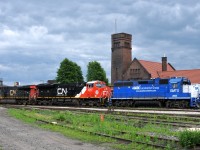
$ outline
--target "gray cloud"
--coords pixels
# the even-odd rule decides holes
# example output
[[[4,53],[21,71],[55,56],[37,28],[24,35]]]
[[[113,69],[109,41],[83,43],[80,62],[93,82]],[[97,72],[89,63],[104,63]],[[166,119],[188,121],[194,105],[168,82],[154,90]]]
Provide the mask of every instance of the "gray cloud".
[[[59,0],[55,1],[51,0],[28,0],[2,0],[0,4],[0,76],[6,84],[11,84],[16,81],[20,81],[23,84],[37,83],[43,81],[55,78],[57,69],[64,58],[70,59],[80,65],[85,77],[88,62],[96,60],[105,68],[108,77],[110,78],[111,46],[111,34],[115,32],[115,19],[117,19],[117,32],[126,32],[133,35],[133,57],[141,59],[160,62],[163,55],[166,54],[170,63],[177,69],[192,69],[199,68],[200,64],[198,60],[200,44],[199,45],[200,29],[200,4],[199,0],[185,1],[180,0],[176,1],[152,0],[153,1],[144,0],[126,0],[117,2],[113,0],[108,1],[104,0],[99,1],[95,0],[83,0],[69,1]]]

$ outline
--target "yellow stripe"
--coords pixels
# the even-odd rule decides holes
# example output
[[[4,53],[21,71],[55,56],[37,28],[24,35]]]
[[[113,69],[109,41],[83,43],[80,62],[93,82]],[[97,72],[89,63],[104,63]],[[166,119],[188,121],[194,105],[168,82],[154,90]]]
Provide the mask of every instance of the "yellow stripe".
[[[39,99],[44,98],[48,99],[49,98],[54,99],[55,98],[56,99],[61,98],[65,98],[78,99],[88,99],[86,98],[94,99],[94,98],[98,99],[98,97],[80,97],[82,98],[78,97],[68,97],[62,96],[58,96],[56,97],[36,97]],[[30,97],[13,97],[15,96],[9,97],[2,97],[1,95],[0,99],[12,99],[10,98],[15,99],[27,99]]]
[[[69,97],[60,96],[56,97],[36,97],[41,99],[42,98],[53,98],[51,99],[56,98],[54,99],[61,98],[67,98],[80,99],[84,99],[89,98],[87,97],[80,97],[82,98],[78,97]],[[89,97],[91,99],[93,98],[97,98],[98,99],[97,97]]]

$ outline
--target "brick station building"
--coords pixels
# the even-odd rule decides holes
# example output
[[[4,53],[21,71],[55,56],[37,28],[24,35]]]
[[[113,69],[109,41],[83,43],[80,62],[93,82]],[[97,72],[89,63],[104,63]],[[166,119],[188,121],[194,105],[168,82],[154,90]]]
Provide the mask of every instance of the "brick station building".
[[[190,79],[192,83],[200,83],[200,69],[186,70],[176,70],[171,64],[167,62],[167,57],[163,57],[161,58],[161,62],[156,62],[143,60],[139,60],[136,58],[132,59],[132,34],[122,33],[111,34],[112,49],[111,47],[111,84],[113,85],[114,82],[118,80],[142,80],[160,77],[161,78],[178,77],[182,76],[186,77]]]

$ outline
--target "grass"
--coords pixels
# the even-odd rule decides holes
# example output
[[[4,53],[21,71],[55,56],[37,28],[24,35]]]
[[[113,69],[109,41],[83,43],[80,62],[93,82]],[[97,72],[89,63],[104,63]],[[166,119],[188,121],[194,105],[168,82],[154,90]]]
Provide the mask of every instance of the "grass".
[[[183,147],[190,148],[197,146],[195,145],[200,145],[200,131],[190,131],[186,130],[182,132],[181,131],[179,136],[180,140],[180,143]]]
[[[25,110],[9,109],[9,114],[23,121],[40,127],[46,129],[61,133],[68,137],[75,139],[78,139],[82,141],[94,143],[99,144],[103,143],[110,146],[115,149],[124,150],[130,150],[134,149],[141,150],[139,149],[152,150],[156,149],[146,145],[142,145],[134,143],[128,144],[119,143],[111,138],[107,138],[91,134],[89,132],[94,132],[108,134],[112,136],[117,136],[123,138],[145,142],[149,143],[151,141],[150,137],[142,135],[143,134],[154,134],[155,136],[164,135],[175,136],[179,137],[179,133],[174,131],[173,127],[170,126],[154,124],[153,121],[149,123],[145,124],[140,123],[138,120],[127,120],[122,117],[116,120],[116,116],[111,115],[107,114],[103,114],[104,116],[104,121],[101,121],[100,114],[96,113],[92,114],[84,114],[67,111],[61,111],[39,110]],[[38,123],[35,118],[52,122],[56,122],[64,125],[68,125],[74,128],[74,129],[48,124]],[[167,149],[171,149],[171,143],[167,143],[168,147]],[[89,133],[79,131],[79,129],[87,131]],[[154,142],[159,143],[159,140],[154,139]],[[126,133],[120,133],[120,131],[124,131]],[[167,118],[166,116],[162,116],[162,118]],[[141,135],[136,135],[136,133],[140,133]],[[158,119],[157,116],[153,118]]]

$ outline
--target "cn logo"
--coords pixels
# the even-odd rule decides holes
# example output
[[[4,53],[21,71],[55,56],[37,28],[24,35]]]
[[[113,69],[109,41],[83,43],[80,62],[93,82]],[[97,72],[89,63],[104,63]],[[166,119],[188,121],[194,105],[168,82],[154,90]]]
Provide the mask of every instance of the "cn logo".
[[[68,90],[66,89],[68,88],[57,88],[57,95],[67,95]]]
[[[14,96],[16,94],[16,90],[10,90],[10,96]]]

